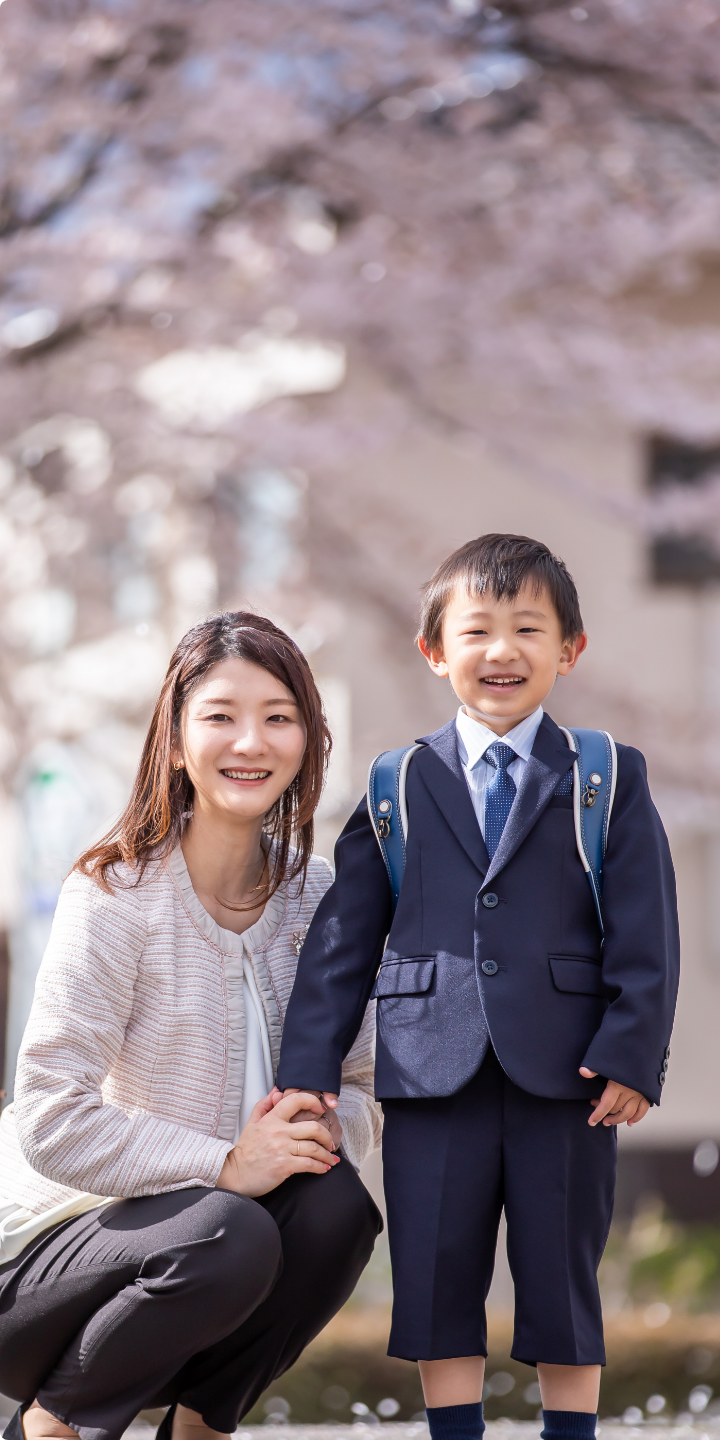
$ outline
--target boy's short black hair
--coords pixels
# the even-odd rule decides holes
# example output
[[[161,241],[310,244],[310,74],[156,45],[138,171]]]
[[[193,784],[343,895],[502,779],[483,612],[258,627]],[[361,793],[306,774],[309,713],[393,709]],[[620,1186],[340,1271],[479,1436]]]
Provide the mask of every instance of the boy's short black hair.
[[[563,561],[554,555],[543,543],[524,536],[497,533],[484,535],[466,543],[443,561],[423,588],[419,636],[430,650],[437,651],[442,648],[442,633],[444,614],[457,586],[463,585],[471,595],[489,592],[497,599],[514,600],[527,581],[533,584],[536,596],[546,588],[558,616],[564,640],[575,640],[584,630],[575,584]]]

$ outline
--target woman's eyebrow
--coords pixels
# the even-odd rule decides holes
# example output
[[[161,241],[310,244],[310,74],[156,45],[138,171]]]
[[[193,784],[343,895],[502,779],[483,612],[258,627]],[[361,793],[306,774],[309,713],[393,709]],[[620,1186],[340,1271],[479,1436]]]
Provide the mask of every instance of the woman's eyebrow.
[[[223,706],[230,707],[237,703],[237,698],[227,697],[201,697],[199,703],[214,706]],[[297,706],[297,702],[291,697],[285,696],[269,699],[261,703],[266,707],[274,707],[278,705],[290,705]]]

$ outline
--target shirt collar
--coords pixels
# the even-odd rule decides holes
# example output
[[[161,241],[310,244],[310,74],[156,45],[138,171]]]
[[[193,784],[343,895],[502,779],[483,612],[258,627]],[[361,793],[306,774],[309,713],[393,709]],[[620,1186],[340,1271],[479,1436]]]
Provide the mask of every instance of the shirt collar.
[[[505,735],[500,738],[483,723],[468,716],[461,705],[456,718],[456,725],[462,762],[471,770],[484,755],[490,744],[500,739],[505,743],[509,744],[519,758],[525,760],[529,759],[538,729],[544,713],[541,705]]]

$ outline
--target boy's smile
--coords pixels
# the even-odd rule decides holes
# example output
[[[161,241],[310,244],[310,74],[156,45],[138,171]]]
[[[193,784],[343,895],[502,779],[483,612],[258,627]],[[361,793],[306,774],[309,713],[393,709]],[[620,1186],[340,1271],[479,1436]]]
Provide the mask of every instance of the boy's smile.
[[[430,653],[421,639],[420,648],[436,674],[447,677],[469,716],[481,721],[499,735],[505,734],[546,701],[558,674],[569,674],[588,642],[584,632],[573,641],[562,637],[560,622],[547,590],[530,584],[523,587],[515,598],[499,600],[489,592],[471,596],[463,586],[457,588],[444,613],[442,651]]]

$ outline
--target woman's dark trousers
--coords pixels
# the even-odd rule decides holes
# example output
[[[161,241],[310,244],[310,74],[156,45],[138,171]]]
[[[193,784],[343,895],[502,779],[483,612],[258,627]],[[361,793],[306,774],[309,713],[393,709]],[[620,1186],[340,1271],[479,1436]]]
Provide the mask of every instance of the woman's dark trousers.
[[[26,1404],[34,1399],[87,1440],[118,1440],[141,1408],[179,1402],[200,1413],[208,1427],[231,1433],[265,1388],[285,1371],[349,1296],[369,1258],[383,1221],[349,1161],[344,1159],[325,1176],[297,1175],[257,1201],[227,1191],[196,1188],[118,1202],[55,1226],[0,1269],[0,1391]],[[4,1434],[21,1438],[22,1430],[18,1413]]]

